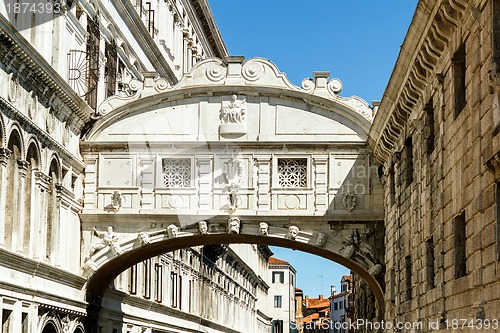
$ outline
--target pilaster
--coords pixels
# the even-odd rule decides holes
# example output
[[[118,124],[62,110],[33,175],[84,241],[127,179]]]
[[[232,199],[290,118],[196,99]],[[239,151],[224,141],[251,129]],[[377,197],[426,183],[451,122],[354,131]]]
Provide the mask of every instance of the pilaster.
[[[19,174],[19,177],[17,177],[17,186],[13,188],[17,188],[19,193],[15,207],[18,209],[14,212],[15,216],[14,221],[15,224],[13,230],[13,244],[12,249],[19,253],[24,253],[24,233],[26,217],[25,214],[25,206],[24,201],[25,195],[24,191],[25,187],[25,182],[27,173],[29,166],[29,162],[22,160],[18,160],[17,162]]]
[[[323,215],[328,208],[328,173],[327,175],[328,169],[327,164],[328,160],[328,156],[313,156],[314,170],[314,180],[315,214],[318,215],[319,214]]]
[[[198,209],[201,211],[206,211],[212,209],[212,195],[213,191],[212,186],[212,161],[213,157],[209,155],[205,155],[201,156],[198,156],[196,160],[198,168],[199,175],[199,179],[198,188],[199,194]]]
[[[0,188],[0,249],[5,247],[4,241],[5,231],[5,217],[6,195],[6,186],[5,186],[7,179],[7,167],[8,161],[12,155],[12,151],[6,148],[0,148],[0,184],[4,184]]]
[[[255,157],[255,162],[257,169],[257,211],[269,211],[271,208],[270,185],[271,161],[271,155],[260,155]]]

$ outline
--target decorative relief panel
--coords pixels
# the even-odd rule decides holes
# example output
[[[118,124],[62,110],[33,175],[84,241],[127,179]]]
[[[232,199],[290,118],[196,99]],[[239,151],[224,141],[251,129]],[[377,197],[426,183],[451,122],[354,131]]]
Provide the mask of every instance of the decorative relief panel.
[[[101,157],[99,170],[99,186],[104,187],[116,187],[118,188],[135,186],[135,158],[128,156],[124,156],[122,157],[117,156],[113,157]]]
[[[307,187],[307,158],[297,158],[291,159],[279,158],[278,161],[278,185],[281,187]]]
[[[191,187],[191,173],[192,175],[191,159],[187,158],[183,159],[162,159],[162,168],[163,182],[164,186],[171,188]]]

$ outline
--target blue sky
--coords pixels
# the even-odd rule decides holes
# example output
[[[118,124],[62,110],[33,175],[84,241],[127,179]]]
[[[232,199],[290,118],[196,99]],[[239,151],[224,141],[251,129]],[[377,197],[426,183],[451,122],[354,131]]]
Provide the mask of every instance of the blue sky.
[[[329,71],[332,78],[339,78],[343,84],[342,96],[358,96],[370,103],[381,99],[393,68],[418,0],[312,0],[308,1],[284,0],[209,0],[214,16],[230,54],[234,56],[261,57],[271,60],[294,84],[299,86],[304,78],[311,77],[314,71]],[[332,283],[338,286],[341,276],[349,273],[347,269],[328,260],[297,251],[279,248],[273,248],[276,257],[289,261],[298,271],[297,284],[307,294],[314,296],[321,294],[328,295]]]

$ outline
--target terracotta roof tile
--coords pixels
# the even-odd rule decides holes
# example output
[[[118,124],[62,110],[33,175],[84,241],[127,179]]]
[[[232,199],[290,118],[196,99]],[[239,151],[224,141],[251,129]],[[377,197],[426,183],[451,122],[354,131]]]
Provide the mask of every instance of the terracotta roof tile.
[[[289,262],[273,257],[270,257],[268,260],[269,263],[274,264],[289,264]]]

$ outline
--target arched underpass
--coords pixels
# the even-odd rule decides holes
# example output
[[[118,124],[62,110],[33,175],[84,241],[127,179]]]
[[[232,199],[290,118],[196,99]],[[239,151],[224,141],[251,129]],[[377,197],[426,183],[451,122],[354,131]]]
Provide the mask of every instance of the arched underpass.
[[[209,223],[211,233],[200,235],[196,224],[183,229],[174,237],[170,239],[166,229],[152,232],[146,238],[142,235],[138,235],[135,239],[115,244],[115,248],[107,247],[103,249],[93,257],[94,272],[88,266],[86,272],[90,274],[86,288],[87,300],[89,304],[88,313],[89,314],[87,332],[97,332],[99,315],[102,300],[110,283],[121,273],[133,265],[164,253],[195,246],[218,244],[252,244],[284,247],[305,252],[331,260],[344,266],[356,273],[369,285],[376,299],[377,310],[376,321],[383,320],[384,308],[384,296],[382,266],[370,265],[374,258],[370,258],[359,248],[360,244],[343,242],[342,238],[348,238],[353,231],[364,233],[361,229],[346,229],[334,233],[335,236],[328,236],[325,242],[318,240],[321,236],[301,231],[295,240],[290,239],[289,228],[270,227],[268,236],[259,235],[259,224],[241,224],[240,234],[228,234],[226,224]],[[371,232],[369,243],[375,243],[380,236],[382,223],[366,223],[365,225]],[[345,254],[352,255],[349,259]],[[372,230],[378,230],[376,235]],[[118,254],[117,250],[123,254]]]

